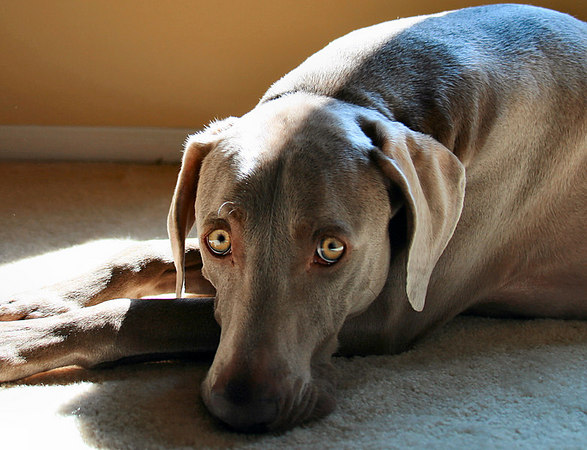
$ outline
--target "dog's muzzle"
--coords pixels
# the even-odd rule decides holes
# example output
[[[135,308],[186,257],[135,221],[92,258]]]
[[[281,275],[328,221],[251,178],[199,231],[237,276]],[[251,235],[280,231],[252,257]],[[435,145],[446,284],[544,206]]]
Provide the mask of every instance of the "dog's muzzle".
[[[202,396],[205,404],[211,414],[230,427],[238,431],[255,432],[289,428],[312,419],[322,417],[330,413],[335,408],[334,387],[330,379],[321,377],[319,383],[312,377],[305,382],[300,378],[292,379],[283,375],[277,375],[275,370],[247,371],[242,370],[236,371],[226,370],[216,376],[209,374],[202,386]]]
[[[204,401],[210,413],[232,428],[240,431],[259,432],[266,431],[278,419],[281,400],[281,396],[272,391],[269,384],[261,385],[253,383],[249,380],[241,378],[232,380],[227,383],[216,383],[204,396]]]

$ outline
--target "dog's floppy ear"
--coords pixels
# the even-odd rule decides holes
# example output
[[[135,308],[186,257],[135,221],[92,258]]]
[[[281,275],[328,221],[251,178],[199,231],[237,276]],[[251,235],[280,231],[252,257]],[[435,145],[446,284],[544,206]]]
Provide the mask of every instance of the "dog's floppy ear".
[[[181,168],[177,181],[169,212],[167,225],[169,238],[170,238],[176,271],[176,297],[182,297],[185,291],[185,240],[195,221],[195,203],[197,187],[201,165],[204,159],[212,149],[219,133],[230,126],[235,119],[231,117],[222,121],[213,123],[205,130],[190,136],[186,142]]]
[[[360,126],[376,147],[372,152],[373,158],[385,174],[402,192],[408,219],[408,251],[406,273],[406,291],[409,302],[415,311],[423,311],[430,276],[437,262],[453,234],[463,207],[465,187],[465,168],[452,152],[433,138],[413,131],[398,123],[379,121],[364,122]]]

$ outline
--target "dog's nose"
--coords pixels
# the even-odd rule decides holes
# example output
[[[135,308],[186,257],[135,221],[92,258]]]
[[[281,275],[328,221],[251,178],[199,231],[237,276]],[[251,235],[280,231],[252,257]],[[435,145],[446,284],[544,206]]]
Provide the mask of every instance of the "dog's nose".
[[[258,432],[266,430],[269,425],[277,420],[279,412],[280,398],[272,388],[271,383],[260,383],[246,376],[232,378],[226,382],[220,381],[214,383],[205,401],[206,405],[212,414],[231,427],[240,431]]]

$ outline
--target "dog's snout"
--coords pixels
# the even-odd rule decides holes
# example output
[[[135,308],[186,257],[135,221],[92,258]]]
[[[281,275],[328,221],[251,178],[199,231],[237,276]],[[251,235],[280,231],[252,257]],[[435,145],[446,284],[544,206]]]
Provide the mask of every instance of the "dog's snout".
[[[229,381],[224,389],[224,396],[236,405],[245,405],[250,403],[255,400],[257,390],[255,385],[248,379],[247,379],[241,377],[234,379]]]
[[[276,420],[278,415],[278,401],[274,399],[258,399],[250,402],[239,404],[233,403],[230,398],[220,393],[212,392],[208,400],[207,405],[211,413],[227,425],[239,431],[258,432],[262,432],[267,430],[270,424]]]
[[[278,417],[281,397],[272,382],[262,379],[254,379],[248,375],[232,377],[224,380],[220,379],[213,385],[205,399],[206,405],[212,414],[229,426],[241,431],[265,431]]]

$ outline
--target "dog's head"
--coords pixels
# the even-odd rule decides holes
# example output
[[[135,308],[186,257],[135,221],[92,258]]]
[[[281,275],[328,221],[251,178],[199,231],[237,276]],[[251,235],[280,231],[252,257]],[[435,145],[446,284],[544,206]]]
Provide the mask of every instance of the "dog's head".
[[[462,165],[441,145],[373,112],[331,99],[293,94],[260,105],[245,116],[220,122],[189,138],[169,217],[169,227],[178,273],[178,296],[184,287],[183,263],[184,239],[195,222],[203,260],[203,274],[217,288],[215,315],[221,327],[220,343],[213,364],[203,384],[203,398],[211,413],[236,429],[284,428],[328,413],[335,407],[330,359],[337,346],[337,336],[346,319],[361,313],[379,296],[387,280],[391,257],[388,224],[398,209],[406,207],[409,231],[406,297],[417,311],[423,308],[428,280],[435,264],[453,232],[462,205],[463,187]]]

